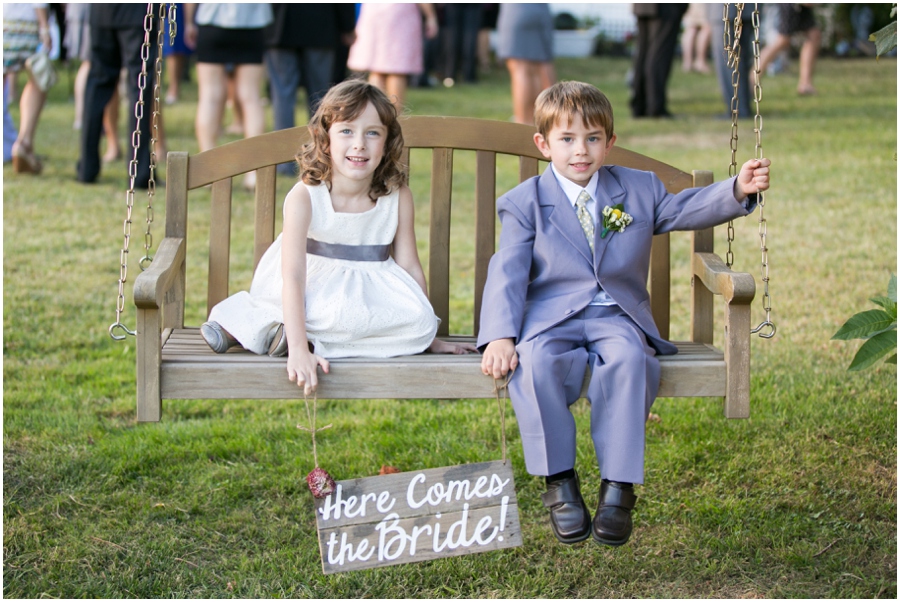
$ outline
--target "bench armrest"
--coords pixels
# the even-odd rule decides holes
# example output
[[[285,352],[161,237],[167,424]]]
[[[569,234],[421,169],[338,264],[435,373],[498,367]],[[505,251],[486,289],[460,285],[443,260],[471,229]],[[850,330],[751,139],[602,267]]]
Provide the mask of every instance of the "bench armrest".
[[[159,246],[150,267],[136,278],[134,289],[134,302],[137,307],[143,309],[162,308],[166,294],[176,282],[182,265],[185,259],[185,242],[183,238],[165,238]]]
[[[698,252],[692,254],[692,271],[712,293],[722,295],[728,304],[734,304],[749,305],[755,297],[755,281],[752,275],[742,272],[735,272],[730,269],[719,256],[713,253]]]
[[[721,295],[724,299],[724,352],[727,369],[726,378],[725,415],[729,418],[749,418],[749,407],[751,303],[755,295],[755,280],[750,274],[732,271],[718,255],[708,252],[697,252],[692,254],[692,270],[695,280],[699,279],[711,293]],[[694,314],[706,314],[705,318],[692,326],[696,337],[702,342],[712,342],[712,295],[695,294],[694,305]]]

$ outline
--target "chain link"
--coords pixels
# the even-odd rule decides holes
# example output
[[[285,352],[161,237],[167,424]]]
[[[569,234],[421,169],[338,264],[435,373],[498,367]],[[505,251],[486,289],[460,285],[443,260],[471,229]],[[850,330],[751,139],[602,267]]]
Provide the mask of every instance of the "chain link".
[[[137,79],[138,97],[134,110],[136,126],[131,138],[132,150],[132,158],[128,164],[129,184],[125,194],[126,214],[123,224],[123,244],[120,254],[120,272],[116,305],[116,320],[108,329],[110,337],[115,340],[123,340],[129,335],[135,336],[136,332],[130,329],[120,321],[125,305],[125,286],[128,268],[127,263],[131,236],[135,181],[137,177],[138,163],[138,152],[141,142],[141,124],[144,114],[144,95],[147,79],[147,65],[150,55],[151,35],[155,17],[152,3],[148,3],[144,22],[144,39],[141,49],[142,69]],[[141,269],[150,259],[150,249],[152,245],[152,236],[150,229],[153,219],[152,199],[155,193],[155,147],[158,134],[159,104],[159,93],[162,63],[162,33],[158,31],[157,38],[158,54],[155,65],[155,76],[150,156],[150,179],[148,183],[147,228],[145,236],[145,257],[141,259]],[[166,14],[165,3],[160,5],[159,23],[161,30]],[[175,13],[173,8],[169,13],[169,18],[174,19]],[[174,20],[171,25],[174,31]]]
[[[729,19],[729,3],[723,3],[723,22],[724,26],[723,41],[728,66],[732,68],[732,86],[733,94],[730,105],[731,111],[731,128],[729,177],[734,177],[737,173],[738,127],[739,101],[740,66],[742,26],[741,14],[744,7],[743,3],[735,4],[736,14],[733,20]],[[733,221],[729,221],[727,227],[727,240],[726,263],[727,267],[732,268],[734,261],[733,244],[735,233]]]
[[[774,337],[776,332],[776,326],[771,320],[771,298],[769,290],[769,269],[767,239],[767,221],[765,215],[765,191],[759,191],[758,196],[759,215],[758,219],[761,256],[761,274],[764,285],[764,291],[762,302],[766,316],[764,321],[750,331],[766,339]],[[760,24],[758,4],[755,4],[752,16],[754,31],[753,50],[755,79],[754,98],[756,110],[754,120],[754,130],[756,138],[755,153],[755,159],[763,159],[761,136],[763,125],[760,109],[760,104],[762,100],[762,93],[760,73],[760,55],[759,38]]]
[[[163,37],[165,33],[166,9],[166,3],[160,3],[157,35],[157,56],[155,62],[155,80],[153,90],[153,99],[151,123],[150,162],[150,167],[147,193],[146,224],[144,247],[145,253],[140,262],[140,266],[143,271],[152,261],[151,251],[153,242],[151,227],[154,219],[153,202],[156,190],[156,184],[155,180],[157,168],[157,157],[156,152],[159,139],[160,102],[160,93],[162,77],[163,45]]]

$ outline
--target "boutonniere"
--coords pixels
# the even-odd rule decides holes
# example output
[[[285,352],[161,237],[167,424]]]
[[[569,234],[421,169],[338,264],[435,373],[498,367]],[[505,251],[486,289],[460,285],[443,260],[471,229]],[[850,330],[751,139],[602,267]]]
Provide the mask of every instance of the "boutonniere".
[[[633,217],[624,211],[624,205],[620,203],[614,206],[605,206],[602,213],[603,217],[603,228],[601,232],[601,238],[605,238],[610,231],[615,232],[624,232],[625,228],[633,221]]]

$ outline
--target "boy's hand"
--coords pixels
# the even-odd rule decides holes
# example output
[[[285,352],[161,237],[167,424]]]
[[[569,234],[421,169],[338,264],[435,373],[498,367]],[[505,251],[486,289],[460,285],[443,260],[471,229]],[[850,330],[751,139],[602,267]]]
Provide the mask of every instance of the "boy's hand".
[[[765,157],[761,159],[752,159],[743,164],[735,182],[735,198],[742,199],[752,194],[767,190],[769,187],[769,168],[771,161]]]
[[[295,382],[299,387],[303,387],[305,395],[309,395],[316,391],[318,382],[317,377],[317,367],[321,366],[325,374],[329,373],[329,362],[325,359],[305,349],[300,349],[294,352],[289,348],[287,367],[288,378],[291,382]]]
[[[514,370],[518,364],[518,359],[513,339],[506,338],[493,341],[487,345],[483,354],[481,365],[483,374],[490,376],[496,379],[506,376],[510,370]]]

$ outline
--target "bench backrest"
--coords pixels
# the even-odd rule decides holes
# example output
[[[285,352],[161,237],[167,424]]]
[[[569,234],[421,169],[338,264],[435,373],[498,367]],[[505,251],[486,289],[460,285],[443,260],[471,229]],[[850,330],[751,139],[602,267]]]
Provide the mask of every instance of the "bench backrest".
[[[438,335],[449,335],[450,263],[450,225],[454,150],[475,151],[475,237],[473,323],[471,332],[477,334],[482,296],[489,261],[495,250],[497,179],[497,154],[518,156],[520,182],[538,174],[542,157],[533,142],[534,127],[498,121],[453,117],[414,116],[402,119],[405,146],[404,162],[412,171],[428,169],[431,174],[428,271],[429,296],[441,323]],[[228,295],[232,194],[232,177],[253,170],[257,171],[254,225],[254,268],[275,237],[276,197],[276,164],[291,161],[301,145],[308,140],[307,127],[301,126],[231,143],[190,157],[185,153],[169,153],[167,168],[167,205],[166,236],[187,238],[187,199],[189,190],[212,184],[207,301],[207,311]],[[686,173],[666,164],[615,146],[606,163],[655,172],[670,192],[712,183],[712,172]],[[669,337],[669,245],[668,234],[654,238],[649,286],[654,317],[663,337]],[[409,165],[410,149],[431,149],[431,166]],[[701,236],[712,244],[712,230]]]

